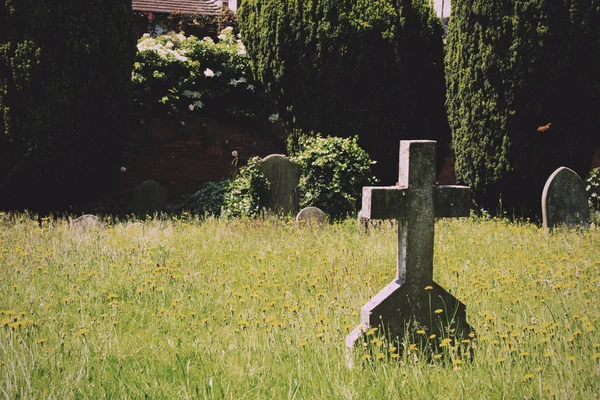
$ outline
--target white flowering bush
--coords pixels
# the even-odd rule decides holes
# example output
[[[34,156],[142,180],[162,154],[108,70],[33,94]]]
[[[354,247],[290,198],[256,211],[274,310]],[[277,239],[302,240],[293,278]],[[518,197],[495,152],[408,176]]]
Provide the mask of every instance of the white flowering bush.
[[[265,121],[270,113],[264,107],[266,101],[259,85],[252,80],[249,64],[249,58],[243,44],[233,32],[233,28],[229,27],[221,31],[216,42],[211,38],[200,39],[196,37],[172,33],[157,37],[144,36],[138,41],[136,58],[132,75],[136,112],[142,117],[149,115],[174,115],[183,123],[186,118],[194,116],[230,116],[257,119],[264,115]]]

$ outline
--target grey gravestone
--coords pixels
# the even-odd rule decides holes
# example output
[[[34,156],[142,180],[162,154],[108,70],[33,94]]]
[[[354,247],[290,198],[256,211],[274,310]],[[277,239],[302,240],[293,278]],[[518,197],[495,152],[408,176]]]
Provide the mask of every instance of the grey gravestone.
[[[326,214],[320,209],[316,207],[306,207],[299,212],[296,217],[296,222],[302,222],[307,225],[314,224],[326,224]]]
[[[429,339],[429,335],[436,334],[436,342],[446,337],[461,343],[472,331],[466,320],[466,306],[433,281],[434,217],[459,217],[468,216],[470,212],[470,188],[463,186],[435,186],[435,171],[436,141],[400,141],[399,182],[397,186],[385,187],[363,187],[361,217],[368,219],[398,219],[398,231],[397,277],[361,308],[361,324],[346,337],[346,345],[350,351],[358,341],[364,340],[363,332],[371,327],[376,327],[389,338],[401,344],[406,334],[411,335],[411,344],[417,338]],[[415,332],[422,328],[427,335],[419,335]]]
[[[260,168],[267,179],[270,183],[270,191],[267,205],[269,209],[277,213],[286,214],[292,213],[297,210],[295,198],[295,188],[298,186],[300,178],[300,170],[298,164],[291,161],[285,156],[280,154],[273,154],[263,158]]]
[[[587,196],[584,183],[577,173],[566,167],[559,167],[548,179],[542,192],[542,203],[543,225],[547,230],[559,225],[573,226],[578,225],[590,225],[590,219]]]
[[[87,230],[102,228],[105,226],[99,217],[89,214],[85,214],[73,220],[70,220],[69,225],[71,228]]]
[[[137,214],[149,214],[165,210],[167,205],[167,190],[159,185],[156,181],[149,180],[144,182],[134,189],[132,203],[132,211]]]

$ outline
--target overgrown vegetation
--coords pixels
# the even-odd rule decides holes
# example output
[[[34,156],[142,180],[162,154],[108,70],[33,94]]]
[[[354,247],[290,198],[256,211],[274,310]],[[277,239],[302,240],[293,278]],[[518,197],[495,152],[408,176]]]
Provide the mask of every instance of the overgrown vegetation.
[[[59,207],[63,209],[101,190],[106,182],[117,174],[122,140],[126,136],[130,113],[131,91],[131,71],[135,49],[135,42],[131,20],[131,2],[117,0],[80,2],[71,0],[58,3],[47,1],[19,1],[1,0],[0,5],[0,208],[31,208],[46,211]]]
[[[589,169],[594,143],[598,143],[598,128],[600,124],[600,81],[597,74],[600,69],[600,53],[588,50],[600,46],[600,2],[575,0],[542,2],[531,0],[518,0],[506,2],[491,2],[484,0],[457,0],[452,2],[452,11],[446,49],[447,110],[452,131],[458,181],[473,186],[480,204],[494,212],[500,199],[506,209],[523,215],[539,214],[539,197],[548,176],[558,167],[565,165],[585,177]]]
[[[188,220],[158,220],[140,223],[107,221],[107,229],[85,231],[69,228],[67,220],[38,219],[25,215],[0,216],[0,389],[7,398],[131,397],[306,398],[595,398],[600,391],[600,319],[599,310],[600,268],[596,255],[600,244],[600,231],[557,230],[550,236],[534,225],[496,220],[440,220],[436,225],[434,280],[467,305],[467,318],[478,334],[472,342],[460,346],[477,346],[472,363],[460,357],[453,345],[442,347],[445,357],[428,362],[410,342],[402,355],[374,340],[369,349],[356,349],[354,370],[346,369],[344,336],[359,323],[360,307],[394,278],[397,234],[393,228],[373,228],[366,234],[358,232],[355,219],[314,230],[276,219]],[[427,339],[441,345],[446,337]]]
[[[141,118],[172,115],[177,123],[185,124],[187,118],[201,116],[224,117],[231,119],[242,119],[246,121],[267,120],[267,109],[259,84],[252,80],[249,65],[249,60],[243,43],[235,36],[233,28],[228,27],[219,34],[217,42],[208,37],[201,39],[179,33],[172,33],[155,38],[147,35],[140,39],[137,46],[138,50],[133,72],[135,110]]]
[[[596,224],[600,224],[600,168],[593,168],[589,173],[585,180],[586,190],[588,197],[588,201],[590,209],[590,214],[592,218]]]
[[[359,144],[378,162],[375,173],[385,184],[395,183],[397,171],[389,166],[396,165],[400,139],[434,139],[440,141],[442,151],[449,140],[449,131],[444,108],[444,83],[443,72],[442,25],[426,0],[316,0],[312,1],[288,0],[248,0],[243,2],[238,13],[241,34],[251,59],[254,76],[263,83],[270,96],[277,106],[278,113],[291,132],[320,132],[324,135],[346,137],[359,136]],[[292,140],[291,151],[296,143]]]
[[[246,165],[241,168],[232,181],[224,197],[223,211],[226,216],[231,217],[250,217],[259,215],[264,212],[267,205],[268,197],[268,192],[270,184],[260,169],[260,164],[262,160],[259,156],[249,159]]]
[[[351,216],[355,216],[360,209],[360,203],[363,186],[369,186],[376,182],[370,168],[374,164],[366,152],[359,147],[356,137],[349,139],[333,137],[324,138],[318,137],[304,137],[300,139],[299,147],[301,151],[292,159],[300,165],[301,177],[298,189],[301,208],[309,206],[319,207],[332,218],[345,218]]]

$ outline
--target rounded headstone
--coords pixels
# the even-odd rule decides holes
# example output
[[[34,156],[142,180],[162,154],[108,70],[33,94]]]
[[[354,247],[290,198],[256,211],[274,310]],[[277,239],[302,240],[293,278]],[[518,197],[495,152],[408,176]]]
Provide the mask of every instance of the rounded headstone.
[[[306,207],[299,212],[296,217],[296,222],[303,222],[306,224],[322,224],[326,223],[326,214],[320,209],[316,207]]]
[[[140,214],[152,213],[166,210],[167,204],[167,190],[161,186],[158,182],[151,180],[147,180],[134,189],[132,204],[133,213]]]
[[[578,225],[590,225],[590,220],[587,196],[585,189],[585,185],[577,173],[566,167],[559,167],[548,179],[542,192],[542,203],[543,225],[547,230],[559,225],[573,226]]]
[[[300,172],[299,165],[281,154],[271,154],[263,159],[260,165],[261,172],[263,173],[270,184],[269,197],[267,201],[269,209],[277,213],[288,214],[292,213],[296,208],[295,194],[294,189],[298,186],[300,178]]]
[[[104,224],[99,217],[91,214],[85,214],[73,220],[70,220],[69,224],[70,228],[88,230],[98,228],[103,228]]]

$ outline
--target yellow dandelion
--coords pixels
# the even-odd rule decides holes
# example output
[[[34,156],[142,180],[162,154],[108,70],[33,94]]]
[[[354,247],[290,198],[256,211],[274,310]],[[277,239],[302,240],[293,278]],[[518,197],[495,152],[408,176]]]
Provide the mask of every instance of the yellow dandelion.
[[[419,330],[417,330],[416,333],[420,335],[424,335],[426,333],[425,330],[421,329]]]
[[[520,355],[521,357],[525,357],[529,356],[530,353],[525,351],[521,352]]]
[[[378,328],[374,327],[372,328],[368,331],[366,333],[367,337],[368,336],[375,334],[378,330]]]
[[[595,360],[600,358],[600,353],[596,353],[592,354],[591,358]]]
[[[46,342],[46,339],[44,338],[39,338],[38,340],[37,338],[37,343],[40,344],[42,344]]]
[[[459,359],[455,359],[454,361],[453,359],[453,364],[454,366],[458,366],[463,364],[463,361]]]
[[[379,360],[385,358],[385,354],[381,353],[378,353],[376,357]]]
[[[83,328],[78,331],[77,336],[85,336],[89,331],[89,329]]]
[[[496,363],[501,363],[506,360],[504,357],[500,357],[496,358]]]
[[[367,360],[371,359],[371,356],[369,354],[365,354],[360,358],[363,360]]]
[[[427,286],[424,288],[426,291],[434,289],[433,288],[433,286]]]
[[[443,313],[443,309],[437,309],[433,312],[436,314],[440,314]]]
[[[530,380],[534,378],[535,376],[536,375],[530,373],[525,375],[524,375],[522,379],[521,378],[521,382],[525,382]]]
[[[451,343],[452,339],[448,338],[443,339],[440,343],[440,347],[445,347],[449,345]]]
[[[438,336],[435,334],[431,334],[429,337],[429,339],[434,339]]]
[[[567,357],[568,361],[573,362],[576,360],[576,357],[572,356],[569,356]]]
[[[433,356],[435,357],[433,358],[438,359],[442,357],[442,354],[437,354]]]

